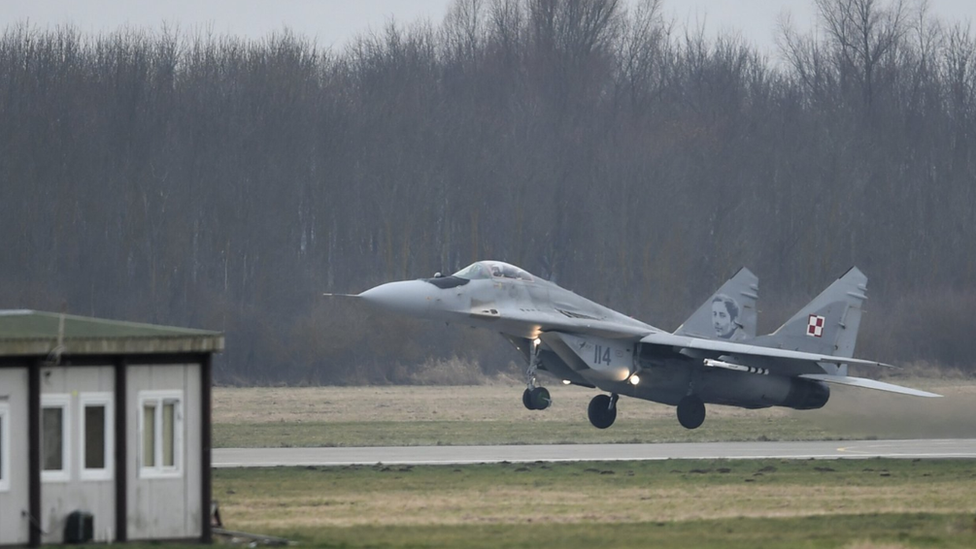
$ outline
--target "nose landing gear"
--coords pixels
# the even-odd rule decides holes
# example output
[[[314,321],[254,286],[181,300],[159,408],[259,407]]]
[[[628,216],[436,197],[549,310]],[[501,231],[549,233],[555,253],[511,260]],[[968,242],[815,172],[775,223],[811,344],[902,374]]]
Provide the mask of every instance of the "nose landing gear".
[[[533,348],[529,366],[526,372],[526,385],[527,387],[523,393],[522,400],[524,406],[530,410],[545,410],[550,406],[552,401],[549,391],[545,387],[535,386],[535,373],[540,363],[540,347],[536,344]]]
[[[547,408],[551,405],[551,397],[549,391],[544,387],[535,387],[531,388],[526,388],[523,393],[522,400],[524,406],[530,410],[543,410]]]
[[[594,397],[591,401],[588,407],[588,416],[589,420],[594,427],[601,429],[609,428],[615,421],[617,413],[616,405],[619,395],[615,393],[611,395],[600,394]]]

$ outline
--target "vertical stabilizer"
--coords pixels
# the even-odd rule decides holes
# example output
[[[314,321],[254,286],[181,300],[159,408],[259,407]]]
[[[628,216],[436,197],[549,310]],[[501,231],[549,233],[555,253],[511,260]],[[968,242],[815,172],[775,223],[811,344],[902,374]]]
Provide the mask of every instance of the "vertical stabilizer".
[[[759,291],[758,277],[744,267],[727,281],[686,320],[674,333],[678,335],[682,335],[712,339],[723,339],[731,341],[740,341],[754,338],[756,334],[757,313],[756,306]]]
[[[861,318],[863,302],[867,299],[866,294],[868,278],[858,269],[854,266],[773,333],[756,339],[754,344],[777,348],[824,354],[845,357],[853,357],[856,340]]]

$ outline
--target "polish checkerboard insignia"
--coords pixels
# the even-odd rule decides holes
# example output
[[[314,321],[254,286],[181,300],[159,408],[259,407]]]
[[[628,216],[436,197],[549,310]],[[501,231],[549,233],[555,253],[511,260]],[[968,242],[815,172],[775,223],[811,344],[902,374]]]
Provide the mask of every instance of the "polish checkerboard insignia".
[[[808,320],[808,325],[806,335],[814,337],[822,337],[825,323],[825,317],[811,314]]]

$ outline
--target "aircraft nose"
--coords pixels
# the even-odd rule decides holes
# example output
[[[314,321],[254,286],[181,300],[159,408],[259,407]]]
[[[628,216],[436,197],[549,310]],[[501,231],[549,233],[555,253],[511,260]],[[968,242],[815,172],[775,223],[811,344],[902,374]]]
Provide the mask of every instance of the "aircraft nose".
[[[411,280],[386,283],[363,292],[358,296],[365,301],[379,307],[403,314],[412,315],[422,315],[430,305],[430,290],[433,286],[421,280]]]

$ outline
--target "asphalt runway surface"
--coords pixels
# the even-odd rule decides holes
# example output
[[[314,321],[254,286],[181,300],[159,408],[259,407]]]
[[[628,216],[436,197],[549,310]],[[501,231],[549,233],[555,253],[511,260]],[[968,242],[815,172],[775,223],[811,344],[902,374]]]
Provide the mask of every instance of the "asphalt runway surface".
[[[683,443],[637,444],[521,445],[473,446],[357,447],[313,448],[252,448],[240,449],[222,448],[213,450],[212,461],[214,467],[334,466],[388,464],[433,465],[517,462],[607,461],[685,459],[856,459],[879,458],[930,459],[976,458],[976,439],[938,439],[934,440],[899,440]]]

